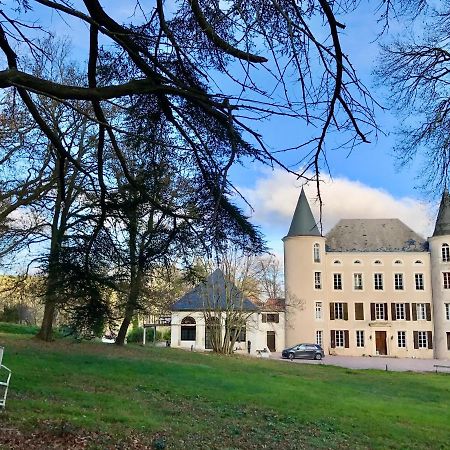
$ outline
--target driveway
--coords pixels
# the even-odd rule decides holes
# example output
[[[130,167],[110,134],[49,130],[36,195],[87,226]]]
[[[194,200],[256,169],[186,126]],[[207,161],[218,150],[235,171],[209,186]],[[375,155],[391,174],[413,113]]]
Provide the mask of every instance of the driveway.
[[[435,365],[449,366],[449,368],[437,368],[439,372],[443,372],[450,373],[450,360],[423,359],[409,358],[370,357],[333,356],[328,355],[321,361],[296,359],[292,362],[286,359],[281,359],[281,353],[272,353],[269,359],[278,360],[286,363],[307,364],[317,364],[337,366],[352,369],[375,369],[393,371],[436,372]]]

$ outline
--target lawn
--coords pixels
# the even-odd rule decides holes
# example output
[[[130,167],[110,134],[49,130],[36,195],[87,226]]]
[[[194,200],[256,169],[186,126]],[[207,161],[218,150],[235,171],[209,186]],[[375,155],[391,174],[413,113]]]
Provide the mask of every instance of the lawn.
[[[194,353],[174,349],[133,346],[122,348],[93,342],[79,343],[64,338],[50,344],[42,344],[26,334],[9,334],[0,332],[0,345],[7,347],[3,362],[14,371],[6,412],[0,414],[0,448],[28,448],[145,449],[295,449],[299,448],[444,449],[450,446],[450,376],[446,374],[425,374],[373,371],[356,371],[333,367]]]

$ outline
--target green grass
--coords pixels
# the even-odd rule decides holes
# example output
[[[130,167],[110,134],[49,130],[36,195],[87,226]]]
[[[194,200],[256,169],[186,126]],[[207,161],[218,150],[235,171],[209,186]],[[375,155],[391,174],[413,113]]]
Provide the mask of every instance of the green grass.
[[[66,339],[45,345],[25,335],[0,335],[0,345],[7,347],[3,362],[14,371],[6,412],[0,415],[0,428],[14,426],[26,431],[41,430],[51,434],[57,429],[104,433],[113,443],[137,434],[142,448],[229,449],[363,448],[380,449],[429,449],[450,448],[450,376],[443,374],[424,374],[375,371],[356,371],[318,365],[307,365],[187,352],[174,349],[131,346],[123,348],[95,343],[76,343]]]
[[[35,326],[23,325],[12,323],[0,322],[0,333],[24,334],[29,335],[36,335],[39,330],[39,327]]]

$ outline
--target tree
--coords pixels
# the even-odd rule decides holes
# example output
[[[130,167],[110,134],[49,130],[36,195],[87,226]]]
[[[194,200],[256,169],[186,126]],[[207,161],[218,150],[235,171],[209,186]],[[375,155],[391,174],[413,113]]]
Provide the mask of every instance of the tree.
[[[397,151],[401,164],[408,164],[418,156],[422,156],[423,166],[421,173],[424,185],[427,189],[441,192],[443,187],[448,185],[450,160],[450,142],[448,136],[448,131],[450,124],[450,93],[448,88],[450,69],[450,49],[449,45],[450,29],[450,8],[448,2],[429,2],[421,0],[399,2],[404,8],[397,9],[404,12],[400,16],[406,23],[411,22],[407,33],[395,38],[388,44],[383,45],[380,61],[380,66],[377,73],[382,83],[390,87],[390,103],[402,120],[398,133]],[[419,29],[414,25],[421,23]]]
[[[90,106],[87,102],[73,102],[71,107],[46,96],[30,94],[35,110],[46,122],[50,130],[57,135],[63,148],[72,155],[78,166],[69,164],[40,129],[36,128],[33,116],[23,103],[16,104],[10,92],[2,101],[2,116],[4,120],[3,137],[0,141],[0,148],[6,166],[1,174],[3,207],[0,212],[7,225],[0,238],[8,253],[16,254],[25,246],[35,245],[40,256],[37,261],[47,276],[44,300],[44,314],[38,337],[44,340],[51,340],[57,306],[61,306],[62,297],[59,290],[62,285],[61,254],[65,239],[84,215],[83,225],[87,234],[89,217],[86,207],[87,189],[96,191],[95,166],[90,153],[95,147],[96,138],[93,133],[92,124],[86,119]],[[80,82],[77,65],[69,60],[70,47],[67,42],[48,39],[38,44],[43,51],[30,64],[30,70],[38,76],[49,77],[68,83]],[[81,162],[89,171],[89,175],[78,169]]]
[[[205,262],[209,276],[196,288],[203,302],[203,314],[206,328],[205,339],[205,345],[217,353],[232,354],[236,342],[244,331],[245,333],[249,318],[258,308],[247,298],[254,293],[254,280],[250,275],[253,256],[242,254],[237,249],[229,249],[228,251],[217,256],[216,261],[209,261]]]
[[[263,297],[266,299],[279,299],[284,297],[283,272],[280,262],[276,256],[272,255],[267,255],[256,258],[253,267],[254,277],[257,279],[260,287],[259,292],[260,293],[259,297]]]
[[[368,135],[375,127],[370,94],[360,82],[341,45],[340,34],[345,26],[336,16],[353,10],[359,2],[312,0],[307,2],[264,0],[245,2],[235,0],[224,3],[199,0],[171,3],[170,8],[161,0],[149,6],[136,2],[136,13],[124,24],[96,0],[84,0],[79,9],[65,1],[39,0],[18,0],[14,7],[3,9],[0,24],[0,48],[7,60],[7,66],[0,74],[0,87],[14,89],[33,117],[37,125],[64,159],[81,170],[83,166],[64,147],[59,136],[53,132],[46,119],[36,109],[31,93],[38,93],[61,102],[84,100],[92,102],[93,114],[87,115],[110,142],[131,184],[136,181],[127,167],[127,162],[116,143],[118,134],[127,130],[117,128],[104,112],[105,102],[114,101],[126,108],[129,95],[149,96],[157,102],[179,145],[189,148],[208,189],[219,204],[224,186],[234,189],[228,178],[229,169],[233,164],[247,158],[271,165],[279,165],[291,171],[268,147],[254,125],[256,121],[272,116],[281,116],[311,125],[316,132],[296,146],[300,170],[297,175],[308,180],[309,169],[313,169],[319,187],[319,173],[325,160],[327,136],[337,130],[342,136],[341,143],[352,145],[368,141]],[[43,25],[28,26],[26,19],[34,14],[37,7],[56,14],[52,17],[89,27],[90,33],[89,47],[86,52],[86,75],[81,83],[65,82],[31,73],[21,66],[20,57],[25,51],[35,55],[43,50],[33,42],[34,35],[48,31]],[[209,142],[214,139],[223,141],[225,150],[220,156],[209,154]],[[99,139],[97,157],[102,168],[103,142]],[[199,124],[208,123],[209,136],[202,132]],[[169,211],[174,218],[184,213],[175,208]],[[110,69],[105,76],[101,65],[106,63]],[[290,78],[298,81],[291,87]],[[261,82],[261,72],[266,76]]]

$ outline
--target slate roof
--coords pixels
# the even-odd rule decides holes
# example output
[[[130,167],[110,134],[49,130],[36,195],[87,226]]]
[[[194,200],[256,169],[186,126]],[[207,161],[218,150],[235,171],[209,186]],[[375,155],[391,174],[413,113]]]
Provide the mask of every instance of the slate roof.
[[[428,250],[428,242],[420,236],[398,219],[342,219],[337,224],[326,236],[326,251],[331,252],[419,252]]]
[[[302,188],[297,204],[292,220],[290,228],[287,237],[298,236],[320,236],[320,233],[305,194],[303,188]]]
[[[236,309],[240,309],[242,304],[242,310],[247,311],[256,311],[259,309],[250,300],[246,298],[242,301],[242,295],[236,286],[228,280],[226,280],[222,271],[219,268],[206,278],[206,280],[187,293],[171,306],[173,311],[202,311],[208,308],[225,310],[230,308],[227,304],[233,301]],[[208,304],[208,296],[210,302]]]
[[[449,193],[447,189],[445,189],[442,197],[438,214],[436,221],[435,228],[433,235],[434,236],[450,235],[450,198]]]

